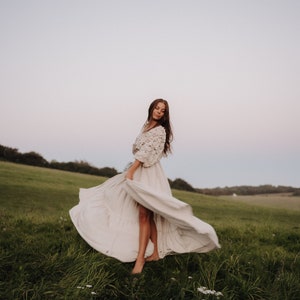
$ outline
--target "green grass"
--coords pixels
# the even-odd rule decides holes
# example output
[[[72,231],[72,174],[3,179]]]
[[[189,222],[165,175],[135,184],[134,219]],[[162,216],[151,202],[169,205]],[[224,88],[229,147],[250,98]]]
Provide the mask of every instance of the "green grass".
[[[78,187],[90,187],[101,183],[106,179],[100,177],[0,162],[0,299],[218,299],[215,295],[199,293],[198,288],[203,287],[222,292],[220,299],[289,299],[300,299],[300,214],[299,210],[262,207],[241,202],[235,200],[204,196],[199,194],[174,190],[174,196],[191,204],[196,215],[214,226],[218,234],[222,248],[206,254],[189,254],[170,256],[157,262],[147,263],[141,276],[130,276],[133,263],[123,263],[99,253],[92,249],[80,238],[70,220],[68,210],[78,202]]]
[[[229,199],[232,201],[247,203],[252,205],[253,204],[265,207],[279,208],[291,210],[296,210],[300,211],[300,196],[293,196],[292,193],[280,193],[278,194],[268,194],[249,196],[237,195],[239,196],[222,196],[221,198],[225,199]]]

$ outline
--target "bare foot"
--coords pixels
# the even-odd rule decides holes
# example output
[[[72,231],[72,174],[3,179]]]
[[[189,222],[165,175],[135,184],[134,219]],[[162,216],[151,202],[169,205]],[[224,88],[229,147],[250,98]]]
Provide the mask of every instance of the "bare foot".
[[[137,259],[135,263],[135,265],[131,273],[132,275],[136,274],[140,274],[142,271],[145,263],[145,259]]]
[[[153,261],[158,261],[160,259],[158,253],[153,253],[152,255],[146,258],[147,263],[148,262]]]

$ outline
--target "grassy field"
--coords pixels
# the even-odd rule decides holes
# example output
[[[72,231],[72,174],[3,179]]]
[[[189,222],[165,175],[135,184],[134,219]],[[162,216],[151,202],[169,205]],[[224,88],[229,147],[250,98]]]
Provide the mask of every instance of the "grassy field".
[[[253,205],[253,204],[265,207],[278,208],[290,210],[296,210],[300,211],[300,196],[293,196],[292,193],[280,193],[278,194],[268,194],[248,196],[239,195],[233,196],[223,196],[219,198],[221,198],[233,201],[241,202],[246,203]]]
[[[271,207],[263,207],[248,199],[246,203],[230,197],[210,197],[188,192],[173,190],[174,196],[192,205],[195,215],[214,226],[218,234],[222,248],[206,254],[189,254],[170,256],[160,261],[147,264],[141,276],[131,276],[132,263],[125,264],[94,251],[79,237],[70,220],[68,210],[78,202],[78,188],[99,185],[106,178],[20,165],[0,161],[0,299],[174,299],[258,299],[287,300],[300,299],[300,211],[289,204],[282,207],[282,201],[275,200]]]

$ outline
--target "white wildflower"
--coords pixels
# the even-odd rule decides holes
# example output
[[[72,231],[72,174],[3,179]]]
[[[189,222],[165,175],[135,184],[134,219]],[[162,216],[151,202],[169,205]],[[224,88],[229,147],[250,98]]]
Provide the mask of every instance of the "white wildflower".
[[[87,288],[92,288],[92,285],[86,285]]]
[[[224,295],[220,292],[214,291],[216,290],[211,290],[206,287],[202,287],[202,286],[198,288],[197,287],[197,291],[203,294],[208,295],[215,295],[217,297],[223,296]]]
[[[96,295],[97,293],[92,291],[91,293],[92,295]]]
[[[199,287],[197,290],[202,293],[205,294],[207,293],[207,288],[205,287]]]

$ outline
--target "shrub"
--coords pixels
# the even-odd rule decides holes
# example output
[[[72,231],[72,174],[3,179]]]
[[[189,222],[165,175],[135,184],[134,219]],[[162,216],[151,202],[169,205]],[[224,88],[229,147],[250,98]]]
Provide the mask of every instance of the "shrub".
[[[171,188],[180,190],[191,191],[195,191],[195,189],[188,183],[184,180],[180,178],[178,178],[173,181],[171,181],[169,180],[171,187]]]
[[[38,153],[32,151],[23,154],[19,156],[19,162],[24,164],[37,166],[46,167],[48,166],[49,162],[45,159]]]

